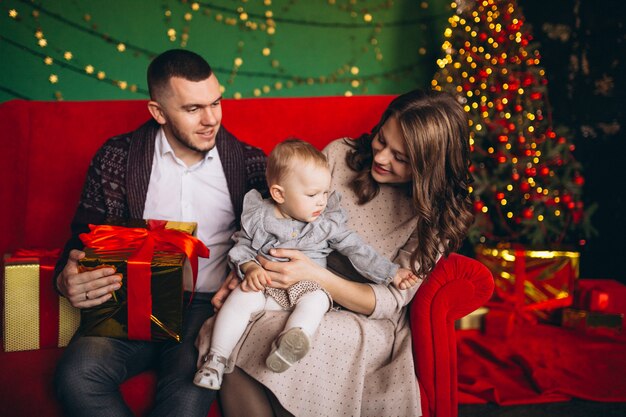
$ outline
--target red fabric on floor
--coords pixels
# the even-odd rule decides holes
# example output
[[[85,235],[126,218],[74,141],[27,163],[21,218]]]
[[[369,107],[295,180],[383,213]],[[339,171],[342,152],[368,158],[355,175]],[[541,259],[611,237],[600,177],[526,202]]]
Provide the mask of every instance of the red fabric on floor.
[[[626,340],[599,336],[590,336],[574,331],[555,326],[539,324],[535,325],[517,325],[513,334],[507,338],[488,336],[476,331],[459,331],[458,337],[459,403],[479,403],[492,402],[502,405],[564,401],[574,398],[597,401],[626,401]]]

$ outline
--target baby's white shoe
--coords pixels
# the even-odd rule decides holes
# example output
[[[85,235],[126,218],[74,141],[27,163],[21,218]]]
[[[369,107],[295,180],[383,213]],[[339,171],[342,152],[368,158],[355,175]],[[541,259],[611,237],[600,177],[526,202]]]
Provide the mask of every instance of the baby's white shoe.
[[[278,342],[273,344],[272,350],[266,361],[266,365],[273,371],[279,373],[286,371],[292,365],[304,357],[310,349],[311,342],[307,334],[300,328],[291,328],[278,338]]]
[[[222,382],[225,366],[227,363],[227,359],[221,356],[214,354],[209,354],[208,358],[197,372],[196,372],[193,383],[197,386],[213,390],[219,390]]]

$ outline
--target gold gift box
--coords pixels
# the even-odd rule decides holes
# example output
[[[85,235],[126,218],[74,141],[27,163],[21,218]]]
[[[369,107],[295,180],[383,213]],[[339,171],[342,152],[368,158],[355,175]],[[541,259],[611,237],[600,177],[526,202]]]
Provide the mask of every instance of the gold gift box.
[[[489,311],[489,309],[485,307],[481,307],[463,317],[455,321],[455,329],[460,330],[484,330],[485,317]]]
[[[4,288],[3,343],[5,352],[14,351],[34,350],[47,347],[64,347],[69,343],[80,322],[80,315],[79,310],[71,306],[67,299],[56,294],[53,288],[52,280],[47,279],[41,286],[40,264],[36,258],[9,258],[5,260],[4,273]],[[51,341],[52,345],[44,345],[40,329],[45,326],[57,326],[58,337],[56,341]],[[58,297],[58,310],[46,312],[41,310],[40,297]],[[41,291],[50,291],[42,295]]]
[[[567,328],[579,330],[587,333],[606,334],[621,334],[623,330],[623,325],[624,315],[621,313],[607,313],[595,312],[570,308],[564,308],[562,314],[562,326]]]
[[[150,317],[150,332],[152,341],[174,340],[180,343],[182,335],[183,303],[183,291],[184,275],[192,273],[185,253],[157,251],[153,255],[150,268],[151,274],[150,295],[152,299],[152,311]],[[81,325],[79,331],[81,335],[92,336],[103,336],[124,339],[128,339],[128,295],[127,278],[128,258],[136,250],[128,248],[117,248],[113,250],[92,249],[88,247],[84,249],[86,256],[79,261],[79,267],[84,270],[88,270],[106,267],[113,267],[117,274],[122,274],[122,287],[113,293],[111,298],[104,303],[98,306],[81,310]],[[190,222],[173,222],[169,221],[164,228],[178,230],[194,236],[198,224]]]
[[[476,247],[476,258],[488,267],[494,276],[495,284],[494,300],[517,305],[527,310],[551,310],[572,305],[575,282],[579,276],[579,253],[570,251],[545,251],[514,249],[506,246],[495,248],[480,246]]]

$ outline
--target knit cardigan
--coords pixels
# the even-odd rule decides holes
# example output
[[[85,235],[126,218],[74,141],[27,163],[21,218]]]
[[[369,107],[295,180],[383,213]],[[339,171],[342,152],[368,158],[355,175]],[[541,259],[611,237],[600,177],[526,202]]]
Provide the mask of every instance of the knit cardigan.
[[[71,237],[68,241],[56,266],[53,285],[56,289],[56,278],[65,266],[71,249],[82,249],[83,245],[77,235],[88,231],[88,224],[103,224],[109,219],[142,219],[152,167],[156,137],[160,126],[155,120],[150,120],[134,131],[111,138],[99,149],[90,164],[77,209],[71,224]],[[216,144],[222,163],[238,228],[242,210],[244,195],[253,188],[267,196],[267,187],[265,179],[265,170],[266,158],[262,150],[239,141],[222,126],[219,130],[216,139]]]

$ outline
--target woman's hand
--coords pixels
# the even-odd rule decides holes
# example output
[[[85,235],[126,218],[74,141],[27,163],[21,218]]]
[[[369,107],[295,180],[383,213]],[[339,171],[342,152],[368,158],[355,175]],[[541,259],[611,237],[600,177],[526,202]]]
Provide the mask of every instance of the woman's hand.
[[[354,312],[368,315],[373,312],[376,304],[375,296],[371,286],[367,284],[351,281],[338,276],[317,264],[298,250],[288,249],[272,249],[269,254],[281,258],[288,258],[289,262],[277,262],[258,256],[257,260],[268,272],[272,281],[272,287],[285,289],[298,282],[304,280],[315,281],[330,294],[335,302]]]
[[[268,273],[271,280],[271,287],[285,289],[298,282],[304,280],[315,281],[324,286],[320,279],[321,275],[327,271],[299,251],[292,249],[271,249],[270,254],[276,257],[289,259],[289,262],[272,261],[261,256],[257,256],[257,260]]]

